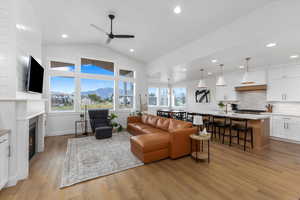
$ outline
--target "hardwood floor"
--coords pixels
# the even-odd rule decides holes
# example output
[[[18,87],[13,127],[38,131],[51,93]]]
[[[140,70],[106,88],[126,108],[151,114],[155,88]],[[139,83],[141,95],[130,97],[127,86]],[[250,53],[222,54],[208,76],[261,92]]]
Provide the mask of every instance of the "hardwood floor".
[[[132,169],[123,172],[89,181],[63,189],[59,189],[61,171],[66,149],[67,139],[71,136],[46,137],[46,149],[44,153],[37,154],[30,163],[30,178],[24,181],[19,182],[17,186],[6,189],[0,192],[0,200],[42,200],[46,199],[57,200],[63,200],[67,199],[78,200],[88,200],[97,199],[112,200],[117,199],[128,200],[140,199],[159,200],[200,200],[204,199],[215,200],[239,199],[248,200],[298,200],[300,197],[300,145],[287,143],[276,141],[272,141],[269,146],[262,151],[258,152],[244,152],[240,149],[219,144],[212,144],[211,149],[211,163],[197,163],[189,157],[185,157],[177,160],[172,160],[168,159]]]

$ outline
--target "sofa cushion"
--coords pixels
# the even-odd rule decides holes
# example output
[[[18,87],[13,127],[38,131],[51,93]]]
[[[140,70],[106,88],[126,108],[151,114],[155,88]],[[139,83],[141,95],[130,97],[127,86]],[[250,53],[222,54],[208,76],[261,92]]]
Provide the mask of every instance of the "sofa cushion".
[[[186,122],[178,120],[177,120],[171,119],[173,120],[170,120],[168,131],[171,132],[169,131],[173,131],[177,129],[189,128],[192,127],[192,123],[190,122]]]
[[[152,115],[148,115],[146,123],[147,124],[153,127],[156,127],[157,122],[158,118],[157,116]]]
[[[147,124],[148,115],[144,114],[143,116],[142,114],[141,120],[143,124]]]
[[[135,128],[139,130],[146,128],[150,127],[152,127],[146,124],[140,123],[142,122],[138,122],[136,123],[128,123],[128,125]]]
[[[146,134],[144,135],[134,136],[130,138],[132,145],[133,145],[140,150],[140,151],[145,153],[155,151],[162,149],[168,148],[169,142],[169,134]]]
[[[168,131],[170,120],[169,118],[159,117],[157,122],[156,127],[157,128],[167,131]]]

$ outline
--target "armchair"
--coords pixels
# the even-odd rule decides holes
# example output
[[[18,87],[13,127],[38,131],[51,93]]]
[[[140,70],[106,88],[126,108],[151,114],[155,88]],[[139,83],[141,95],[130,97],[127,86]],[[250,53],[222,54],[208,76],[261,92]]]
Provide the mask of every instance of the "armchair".
[[[110,124],[110,122],[108,118],[109,110],[99,109],[91,109],[93,110],[88,110],[90,121],[90,123],[93,133],[95,133],[96,140],[97,139],[101,139],[108,138],[112,137],[112,132],[113,128]]]

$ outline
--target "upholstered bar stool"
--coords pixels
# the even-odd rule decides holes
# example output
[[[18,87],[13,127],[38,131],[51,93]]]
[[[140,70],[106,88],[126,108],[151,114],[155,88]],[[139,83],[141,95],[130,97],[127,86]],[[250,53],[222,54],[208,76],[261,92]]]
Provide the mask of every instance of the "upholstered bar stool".
[[[220,141],[222,138],[222,142],[224,145],[224,138],[227,137],[229,138],[231,136],[228,134],[226,134],[226,129],[229,128],[230,124],[228,124],[226,119],[225,117],[213,116],[213,135],[215,136],[215,140],[218,133],[219,139]]]
[[[240,144],[240,140],[244,141],[243,147],[244,145],[244,151],[246,151],[247,143],[248,142],[250,142],[252,150],[253,148],[253,131],[252,127],[248,127],[248,121],[247,119],[231,118],[230,121],[230,141],[229,145],[231,146],[232,142],[232,138],[237,138],[237,144]],[[233,131],[237,132],[236,133],[236,135],[233,135]],[[242,138],[241,135],[241,134],[243,134]],[[250,136],[250,139],[247,138]]]

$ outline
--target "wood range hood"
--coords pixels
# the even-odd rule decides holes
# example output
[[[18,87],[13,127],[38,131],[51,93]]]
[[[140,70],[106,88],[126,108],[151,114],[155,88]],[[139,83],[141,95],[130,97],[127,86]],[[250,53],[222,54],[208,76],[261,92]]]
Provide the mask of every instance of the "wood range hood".
[[[240,92],[253,91],[266,91],[267,89],[267,85],[265,84],[261,84],[263,85],[251,85],[239,86],[235,87],[235,90]]]

